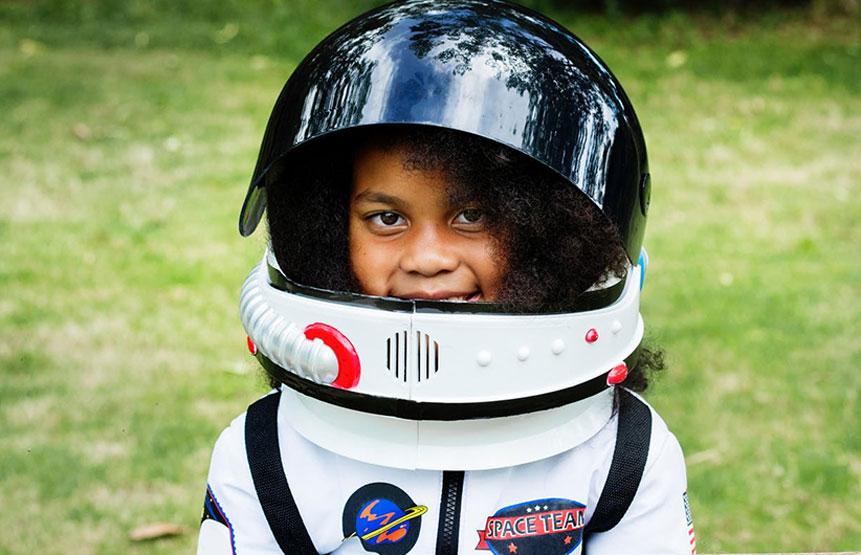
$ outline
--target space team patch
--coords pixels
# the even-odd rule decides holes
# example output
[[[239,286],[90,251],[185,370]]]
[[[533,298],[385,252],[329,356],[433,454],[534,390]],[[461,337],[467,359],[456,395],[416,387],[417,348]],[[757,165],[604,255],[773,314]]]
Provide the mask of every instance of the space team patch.
[[[488,550],[495,554],[540,555],[561,555],[573,552],[581,544],[585,518],[586,505],[570,500],[553,498],[534,500],[502,508],[492,516],[487,518],[484,530],[478,530],[479,540],[476,550]]]

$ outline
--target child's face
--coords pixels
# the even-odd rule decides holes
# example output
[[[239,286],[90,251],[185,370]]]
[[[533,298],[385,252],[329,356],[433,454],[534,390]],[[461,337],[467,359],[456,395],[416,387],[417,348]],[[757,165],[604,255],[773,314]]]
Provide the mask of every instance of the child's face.
[[[485,216],[468,202],[456,204],[449,198],[446,176],[442,172],[406,169],[405,164],[407,153],[399,148],[386,149],[369,147],[358,154],[354,166],[349,218],[349,250],[352,269],[364,294],[414,299],[492,301],[497,298],[503,277],[504,265],[486,228]]]

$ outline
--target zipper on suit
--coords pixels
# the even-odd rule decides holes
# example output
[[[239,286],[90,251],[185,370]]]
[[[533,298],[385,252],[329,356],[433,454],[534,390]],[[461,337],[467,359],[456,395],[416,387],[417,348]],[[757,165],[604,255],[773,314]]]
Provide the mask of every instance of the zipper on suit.
[[[463,491],[464,471],[444,471],[443,476],[440,506],[440,514],[437,537],[436,550],[436,555],[457,555],[462,493]]]

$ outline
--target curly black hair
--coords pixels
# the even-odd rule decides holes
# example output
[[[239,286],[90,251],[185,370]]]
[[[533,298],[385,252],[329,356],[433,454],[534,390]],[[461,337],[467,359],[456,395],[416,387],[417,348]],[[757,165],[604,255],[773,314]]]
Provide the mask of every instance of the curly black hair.
[[[505,266],[505,276],[497,302],[514,313],[563,312],[585,291],[606,277],[624,277],[628,259],[617,229],[583,193],[551,170],[519,152],[476,136],[444,128],[388,125],[351,130],[309,143],[271,170],[266,187],[270,240],[276,259],[287,276],[297,282],[325,289],[359,291],[350,266],[348,246],[348,212],[354,159],[361,149],[370,147],[406,153],[406,169],[441,171],[449,183],[449,195],[455,203],[467,201],[484,212],[490,234]],[[624,385],[637,392],[647,389],[650,375],[664,367],[662,350],[644,346]]]

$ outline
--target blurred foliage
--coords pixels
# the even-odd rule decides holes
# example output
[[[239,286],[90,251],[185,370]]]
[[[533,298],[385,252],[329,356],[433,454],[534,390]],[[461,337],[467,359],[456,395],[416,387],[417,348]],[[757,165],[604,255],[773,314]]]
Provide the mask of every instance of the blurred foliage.
[[[0,0],[0,10],[7,13],[25,14],[40,21],[69,22],[81,23],[89,21],[141,23],[173,17],[211,21],[240,18],[248,12],[266,13],[270,21],[283,22],[296,13],[311,14],[319,3],[311,0],[226,0],[219,2],[185,0]],[[521,0],[515,2],[543,12],[574,11],[609,15],[659,13],[678,11],[693,13],[703,12],[715,14],[725,13],[729,11],[753,13],[765,11],[787,9],[791,10],[806,9],[821,15],[858,14],[861,3],[857,0],[762,0],[755,2],[743,0]],[[368,0],[330,0],[325,3],[326,10],[334,10],[338,13],[360,12],[384,2]]]
[[[755,2],[744,0],[527,0],[520,3],[542,10],[573,9],[603,13],[607,15],[630,14],[663,13],[674,11],[693,13],[705,12],[719,15],[728,11],[741,12],[760,12],[764,10],[796,9],[809,9],[822,14],[853,14],[858,12],[859,6],[858,0],[762,0]]]

